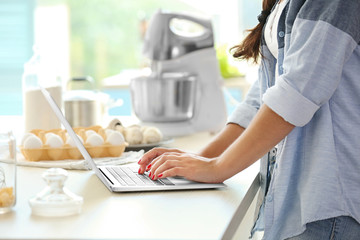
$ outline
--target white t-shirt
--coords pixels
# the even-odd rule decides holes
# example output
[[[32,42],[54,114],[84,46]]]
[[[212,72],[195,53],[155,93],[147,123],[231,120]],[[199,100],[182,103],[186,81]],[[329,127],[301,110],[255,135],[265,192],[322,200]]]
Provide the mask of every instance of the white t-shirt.
[[[278,55],[278,49],[277,32],[278,24],[281,14],[284,9],[286,5],[286,1],[284,0],[274,6],[276,7],[274,9],[271,13],[268,18],[267,24],[265,25],[265,29],[264,34],[265,40],[268,47],[273,56],[277,59]]]

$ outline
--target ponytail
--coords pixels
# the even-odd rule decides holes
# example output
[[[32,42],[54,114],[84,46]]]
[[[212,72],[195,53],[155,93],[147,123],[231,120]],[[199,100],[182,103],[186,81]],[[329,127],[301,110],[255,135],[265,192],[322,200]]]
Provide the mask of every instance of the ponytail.
[[[254,63],[258,63],[258,57],[263,55],[260,51],[260,47],[262,35],[262,31],[265,24],[267,18],[270,13],[272,8],[276,2],[276,0],[263,0],[262,7],[262,11],[258,18],[259,23],[254,29],[245,30],[249,33],[245,38],[240,44],[233,47],[229,50],[234,50],[233,57],[236,58],[246,60],[250,60],[252,59]]]

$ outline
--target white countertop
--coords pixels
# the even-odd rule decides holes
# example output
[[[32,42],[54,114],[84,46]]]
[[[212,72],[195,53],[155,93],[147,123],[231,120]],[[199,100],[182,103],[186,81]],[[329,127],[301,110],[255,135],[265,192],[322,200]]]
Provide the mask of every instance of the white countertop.
[[[219,239],[227,226],[232,216],[258,171],[259,167],[257,163],[226,181],[227,188],[220,190],[201,190],[162,192],[134,193],[111,193],[96,176],[93,172],[70,170],[68,179],[65,184],[68,189],[85,199],[81,214],[65,217],[41,217],[32,215],[28,200],[44,188],[46,184],[41,178],[44,168],[24,167],[18,167],[17,203],[12,212],[0,216],[0,238],[5,239]],[[198,133],[193,135],[175,139],[169,146],[195,151],[208,142],[212,136],[208,133]],[[245,240],[248,236],[248,231],[244,235]]]

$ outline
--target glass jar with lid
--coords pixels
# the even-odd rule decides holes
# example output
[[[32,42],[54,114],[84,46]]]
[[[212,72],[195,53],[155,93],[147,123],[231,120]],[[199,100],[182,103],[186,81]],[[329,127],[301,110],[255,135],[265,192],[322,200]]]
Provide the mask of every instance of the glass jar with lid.
[[[16,171],[17,166],[16,159],[16,140],[11,131],[6,131],[4,132],[0,132],[0,214],[6,213],[12,210],[15,205],[16,201],[16,181],[17,169]]]

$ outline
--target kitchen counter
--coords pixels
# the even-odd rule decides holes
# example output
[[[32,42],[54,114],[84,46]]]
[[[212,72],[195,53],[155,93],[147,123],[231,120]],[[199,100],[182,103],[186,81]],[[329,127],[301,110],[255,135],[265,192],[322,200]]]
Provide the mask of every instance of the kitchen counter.
[[[92,171],[68,170],[69,176],[64,185],[75,193],[85,198],[81,214],[65,217],[40,217],[32,215],[28,200],[35,195],[45,187],[45,182],[40,178],[45,168],[25,167],[18,167],[17,203],[12,212],[0,216],[0,238],[5,239],[219,239],[223,233],[259,169],[258,162],[225,182],[227,188],[219,190],[200,190],[161,192],[133,193],[110,193]],[[167,146],[185,149],[191,151],[197,151],[214,137],[206,131],[187,136],[176,138]],[[240,239],[247,239],[252,220],[246,220],[240,227],[242,233]],[[252,219],[252,214],[250,210],[246,219]]]

